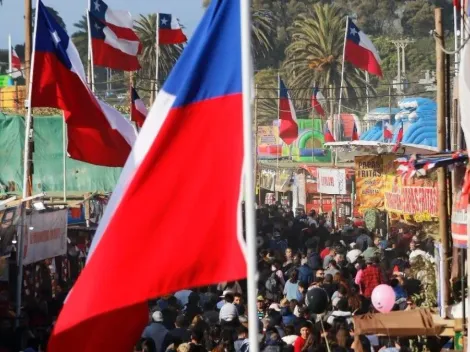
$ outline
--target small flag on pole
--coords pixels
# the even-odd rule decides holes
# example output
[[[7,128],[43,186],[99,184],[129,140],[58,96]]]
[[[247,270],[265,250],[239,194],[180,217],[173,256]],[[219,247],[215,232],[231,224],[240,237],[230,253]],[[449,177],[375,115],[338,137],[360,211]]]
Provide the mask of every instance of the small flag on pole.
[[[392,150],[392,152],[397,152],[400,146],[403,139],[404,132],[403,127],[403,122],[401,122],[401,125],[397,135],[397,137],[395,145]]]
[[[146,117],[147,117],[148,111],[143,101],[142,101],[134,87],[131,88],[132,92],[132,101],[131,116],[131,120],[135,122],[138,127],[141,128],[144,122]]]
[[[284,83],[279,76],[279,109],[278,113],[279,119],[279,137],[288,145],[292,144],[296,140],[298,136],[298,126],[296,120],[296,112],[291,100],[290,95]]]
[[[134,71],[140,69],[140,65],[138,60],[138,56],[142,50],[142,46],[138,37],[133,28],[133,22],[131,14],[126,11],[121,11],[111,10],[103,0],[91,0],[89,15],[91,34],[93,57],[93,64],[98,66],[107,67],[112,69],[128,71]]]
[[[390,123],[386,122],[385,124],[384,122],[383,135],[385,141],[393,139],[393,135],[392,126],[391,127]]]
[[[21,60],[13,47],[10,47],[11,53],[11,70],[10,75],[12,78],[16,78],[21,77],[23,76]]]
[[[380,64],[380,58],[376,48],[370,39],[354,24],[352,20],[348,18],[347,21],[347,29],[345,46],[344,51],[344,60],[349,62],[358,68],[377,76],[382,77],[382,72]]]
[[[187,38],[182,29],[178,21],[175,17],[170,14],[166,14],[160,13],[158,19],[159,17],[159,25],[158,42],[160,45],[175,44],[179,44],[187,42]]]
[[[357,129],[356,123],[354,122],[352,134],[352,138],[351,139],[352,141],[356,141],[359,140],[359,137]]]
[[[330,131],[329,127],[327,122],[325,125],[324,135],[324,139],[325,143],[334,142],[335,142],[335,138],[334,137]]]
[[[322,103],[325,102],[325,99],[318,87],[314,87],[311,103],[312,107],[316,112],[317,114],[321,116],[325,116],[325,112],[322,106]]]

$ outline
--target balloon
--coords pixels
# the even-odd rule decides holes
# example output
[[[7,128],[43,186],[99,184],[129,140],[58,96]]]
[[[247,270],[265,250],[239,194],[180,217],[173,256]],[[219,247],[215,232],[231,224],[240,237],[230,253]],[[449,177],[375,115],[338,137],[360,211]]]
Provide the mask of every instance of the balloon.
[[[328,306],[329,300],[327,293],[323,288],[315,287],[307,291],[306,298],[306,303],[308,307],[310,313],[317,314],[321,314],[325,312]]]
[[[374,288],[372,293],[371,300],[373,305],[376,310],[382,313],[387,313],[391,311],[395,303],[396,298],[395,293],[392,287],[388,285],[382,284]]]

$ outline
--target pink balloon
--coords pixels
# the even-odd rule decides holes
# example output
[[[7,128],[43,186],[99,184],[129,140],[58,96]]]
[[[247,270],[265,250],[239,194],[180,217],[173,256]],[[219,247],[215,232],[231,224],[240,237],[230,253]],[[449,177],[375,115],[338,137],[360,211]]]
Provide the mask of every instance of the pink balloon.
[[[391,311],[395,303],[396,298],[395,293],[392,287],[388,285],[382,284],[376,287],[375,287],[372,293],[371,300],[373,305],[376,310],[382,313],[387,313]]]

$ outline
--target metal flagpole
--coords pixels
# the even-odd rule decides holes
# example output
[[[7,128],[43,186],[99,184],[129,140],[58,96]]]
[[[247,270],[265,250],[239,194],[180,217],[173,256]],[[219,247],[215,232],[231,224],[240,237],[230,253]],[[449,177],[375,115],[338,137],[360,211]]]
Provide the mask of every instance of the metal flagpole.
[[[25,130],[24,161],[23,190],[22,194],[23,200],[29,196],[29,181],[31,170],[32,145],[31,141],[33,137],[31,101],[32,99],[32,90],[35,56],[35,43],[38,15],[39,11],[35,11],[35,20],[34,33],[32,43],[32,49],[31,58],[25,57],[25,63],[28,59],[30,63],[29,72],[29,80],[27,108],[27,112],[25,124]],[[17,240],[17,260],[18,265],[17,280],[16,303],[16,320],[15,325],[19,328],[19,319],[21,312],[23,273],[23,245],[25,229],[26,207],[26,203],[22,201],[21,210],[21,230]],[[25,21],[30,21],[30,14],[25,17]],[[39,0],[36,0],[36,9],[39,9]]]
[[[156,73],[155,92],[155,98],[158,93],[159,87],[159,58],[160,54],[159,43],[159,33],[160,19],[160,15],[161,14],[157,13],[156,22]]]
[[[12,73],[12,50],[11,35],[8,35],[8,53],[9,53],[8,57],[8,61],[9,67],[8,72],[11,77]]]
[[[280,126],[281,128],[280,117],[281,113],[280,108],[280,102],[281,86],[281,82],[280,75],[278,72],[278,132],[277,139],[276,154],[277,158],[276,163],[276,172],[274,180],[274,191],[276,196],[277,194],[276,189],[276,185],[279,172],[279,158],[280,158],[278,149],[281,144],[281,156],[282,154],[282,146],[280,136]],[[277,195],[276,197],[276,202],[277,200]]]
[[[244,142],[244,150],[245,198],[245,214],[247,253],[248,306],[251,307],[248,311],[250,352],[259,352],[258,337],[258,320],[256,307],[257,293],[257,247],[255,217],[254,181],[252,172],[253,168],[253,153],[251,95],[253,81],[253,77],[251,53],[251,17],[250,0],[240,0],[241,22],[241,42],[242,76],[243,104]]]
[[[67,200],[67,186],[66,179],[67,171],[66,173],[67,147],[67,125],[65,119],[65,115],[63,112],[63,121],[62,119],[63,125],[63,199],[65,203]]]
[[[453,9],[454,29],[454,49],[456,53],[455,52],[454,63],[454,68],[455,70],[454,75],[457,76],[458,68],[459,57],[458,46],[459,46],[458,41],[457,30],[458,32],[458,16],[457,5],[456,7],[454,3]]]
[[[369,103],[369,74],[366,70],[365,74],[366,76],[366,106],[367,112],[368,114],[370,110]]]
[[[333,134],[336,141],[338,141],[338,137],[337,124],[340,120],[341,108],[344,79],[344,73],[345,53],[345,49],[348,31],[349,25],[349,18],[347,15],[346,20],[346,26],[344,39],[343,52],[342,62],[341,79],[340,90],[339,95],[338,116],[336,120],[333,113],[333,130],[334,128]]]
[[[88,35],[89,63],[88,78],[89,82],[88,82],[93,93],[95,91],[94,68],[93,49],[92,45],[91,30],[90,16],[89,14],[91,7],[91,0],[89,2],[89,4],[87,14]]]

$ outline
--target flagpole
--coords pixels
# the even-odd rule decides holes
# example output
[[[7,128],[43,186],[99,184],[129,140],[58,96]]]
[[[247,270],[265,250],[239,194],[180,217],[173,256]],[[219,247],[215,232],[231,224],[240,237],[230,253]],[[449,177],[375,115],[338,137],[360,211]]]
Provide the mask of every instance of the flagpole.
[[[88,10],[86,16],[87,16],[88,34],[88,58],[89,62],[88,77],[88,83],[93,93],[94,91],[95,93],[94,71],[94,66],[93,51],[91,35],[91,28],[90,17],[89,13],[91,8],[91,0],[90,0],[88,6]]]
[[[67,200],[67,191],[66,174],[67,146],[67,125],[65,119],[65,115],[63,112],[63,117],[62,121],[63,125],[63,199],[65,203]]]
[[[338,115],[337,119],[334,118],[334,112],[333,115],[333,130],[334,128],[333,135],[336,141],[338,141],[338,134],[337,136],[338,131],[337,130],[338,128],[336,120],[340,121],[342,98],[343,91],[344,77],[345,49],[349,24],[349,18],[347,15],[346,20],[346,26],[344,38],[343,50],[342,65],[341,76],[341,80],[339,96]]]
[[[9,68],[8,71],[9,75],[12,76],[12,50],[11,35],[8,35],[8,54],[9,52],[8,59]]]
[[[366,70],[365,74],[366,76],[366,106],[367,112],[368,114],[370,110],[369,103],[369,74]]]
[[[274,186],[274,191],[276,194],[276,183],[278,175],[279,169],[279,153],[278,149],[281,142],[280,139],[280,94],[281,86],[280,82],[281,82],[279,71],[278,73],[278,132],[277,139],[276,154],[277,158],[276,163],[276,172]],[[282,153],[282,145],[281,147],[281,155]],[[277,201],[277,196],[276,199]]]
[[[23,200],[29,196],[29,180],[31,171],[32,155],[32,141],[33,137],[32,108],[31,109],[33,79],[35,58],[37,21],[39,12],[39,0],[36,0],[35,24],[33,37],[31,58],[25,57],[25,63],[28,59],[30,63],[29,72],[28,95],[26,121],[25,122],[25,138],[23,162],[24,162],[23,169],[23,185],[22,196]],[[19,319],[21,312],[22,291],[23,277],[23,251],[24,247],[23,243],[24,239],[26,215],[26,203],[22,201],[21,208],[21,229],[20,234],[17,235],[17,260],[18,264],[17,279],[16,302],[16,320],[15,325],[19,328]],[[25,16],[26,21],[30,21],[30,16]],[[32,181],[32,174],[31,176],[31,183]]]
[[[155,98],[158,93],[159,87],[159,58],[160,54],[159,43],[159,31],[160,19],[160,15],[161,14],[157,13],[156,22],[156,71],[155,94]]]
[[[453,8],[454,28],[454,48],[455,52],[454,67],[455,73],[454,71],[454,76],[457,76],[459,62],[459,58],[458,45],[459,47],[458,40],[457,32],[458,30],[458,15],[457,6],[455,6],[455,2]],[[460,5],[460,0],[458,0],[458,1]]]
[[[250,352],[259,352],[258,331],[258,326],[259,320],[257,316],[256,304],[257,298],[257,244],[255,222],[255,202],[253,190],[254,189],[253,168],[253,153],[251,96],[253,83],[252,70],[251,45],[251,17],[250,0],[240,0],[241,24],[241,44],[242,78],[243,102],[244,142],[245,198],[245,213],[247,256],[248,306],[249,336]]]

